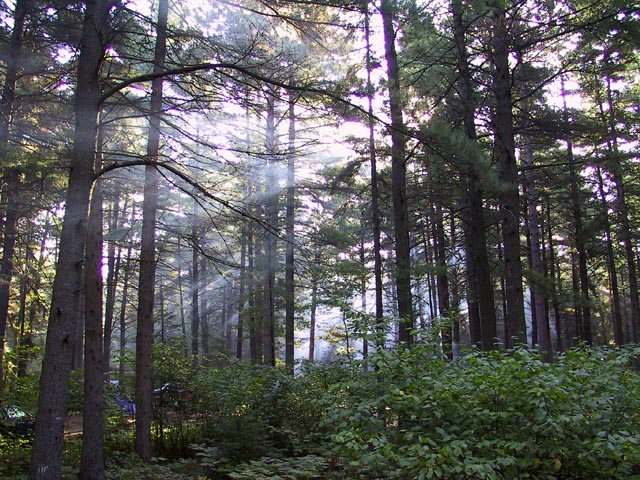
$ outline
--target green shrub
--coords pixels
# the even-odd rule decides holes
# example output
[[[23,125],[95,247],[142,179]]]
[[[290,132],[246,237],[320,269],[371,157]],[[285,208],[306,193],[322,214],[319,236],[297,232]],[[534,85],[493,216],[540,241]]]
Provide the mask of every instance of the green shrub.
[[[553,364],[546,364],[525,349],[503,353],[472,353],[451,364],[432,358],[417,348],[410,352],[385,352],[373,360],[379,370],[366,381],[367,388],[354,388],[353,384],[337,384],[320,400],[326,407],[332,403],[337,407],[329,411],[322,424],[331,435],[333,453],[344,460],[345,468],[356,478],[439,478],[450,479],[473,478],[627,478],[638,473],[640,437],[640,381],[637,373],[628,367],[635,351],[619,349],[587,349],[572,351]]]

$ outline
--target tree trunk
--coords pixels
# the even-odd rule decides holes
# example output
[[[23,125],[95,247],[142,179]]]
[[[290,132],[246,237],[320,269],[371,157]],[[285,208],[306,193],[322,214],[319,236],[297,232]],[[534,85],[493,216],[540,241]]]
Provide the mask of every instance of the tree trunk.
[[[523,150],[523,157],[528,168],[525,177],[530,241],[531,268],[532,272],[531,288],[533,300],[533,308],[536,325],[537,337],[531,338],[536,341],[543,360],[550,363],[553,359],[553,351],[551,341],[548,313],[546,302],[547,300],[542,282],[545,276],[542,258],[541,245],[540,220],[537,208],[538,206],[535,181],[533,151],[529,138],[525,138],[525,144]]]
[[[278,195],[276,171],[276,129],[275,92],[270,90],[266,95],[267,105],[266,146],[267,160],[265,194],[265,210],[267,229],[265,233],[265,258],[263,312],[262,336],[263,340],[263,364],[275,366],[275,281],[277,265],[277,238],[273,229],[277,228],[278,218]]]
[[[122,378],[125,372],[126,346],[126,315],[128,303],[128,296],[129,280],[131,268],[131,260],[132,248],[130,245],[127,249],[127,253],[125,262],[122,293],[120,314],[119,319],[120,336],[119,343],[119,374]]]
[[[494,291],[490,273],[489,257],[487,251],[486,228],[484,216],[484,196],[476,163],[472,159],[466,167],[466,184],[463,215],[465,246],[465,255],[467,266],[467,298],[471,344],[484,350],[497,348],[497,332]],[[460,111],[459,116],[462,120],[465,134],[471,142],[477,142],[475,119],[476,103],[474,99],[473,86],[466,45],[466,34],[467,28],[464,18],[463,6],[461,0],[451,0],[451,7],[453,18],[453,29],[456,52],[457,69],[459,74],[457,88],[460,100]]]
[[[192,226],[192,257],[191,280],[191,352],[193,359],[194,365],[198,365],[199,357],[200,323],[199,300],[199,289],[200,285],[199,272],[199,261],[197,244],[197,240],[198,231],[196,223],[196,214],[197,203],[194,201],[194,212]]]
[[[8,317],[10,290],[14,270],[13,261],[15,246],[19,204],[20,173],[17,166],[11,165],[13,161],[9,155],[9,131],[13,119],[16,83],[21,62],[22,39],[23,35],[28,2],[24,0],[16,0],[13,16],[14,22],[8,51],[5,58],[6,64],[5,78],[0,105],[0,161],[4,167],[3,171],[6,190],[2,193],[6,201],[5,216],[3,230],[3,239],[2,258],[0,262],[0,383],[4,377],[3,361],[5,336]]]
[[[295,98],[293,92],[289,92],[289,119],[288,142],[287,169],[286,216],[286,243],[285,266],[285,364],[288,371],[293,375],[295,360],[294,356],[295,350],[295,290],[294,281],[295,267],[294,263],[295,221],[295,149],[296,129]]]
[[[75,100],[75,126],[74,141],[56,271],[53,287],[45,350],[39,388],[39,398],[34,439],[30,467],[30,480],[59,480],[62,475],[62,457],[65,421],[69,394],[69,381],[72,362],[72,348],[74,341],[77,305],[82,289],[82,268],[84,261],[90,193],[92,188],[100,94],[100,69],[107,44],[109,11],[114,2],[107,0],[87,1],[84,19],[78,63],[78,76]]]
[[[121,259],[120,254],[120,250],[116,248],[116,241],[112,240],[109,244],[107,250],[107,270],[105,308],[104,333],[104,344],[103,348],[104,356],[104,368],[106,373],[110,372],[111,347],[115,309],[117,284],[119,280],[120,265]],[[120,211],[120,198],[121,190],[118,185],[114,193],[113,209],[110,221],[109,230],[116,231],[119,225]],[[126,203],[124,209],[126,211]]]
[[[384,322],[383,285],[382,272],[381,243],[381,228],[378,184],[377,161],[375,141],[375,121],[373,109],[374,89],[372,81],[371,35],[370,28],[369,1],[367,3],[367,10],[365,14],[366,60],[368,108],[369,154],[371,181],[371,211],[373,242],[375,301],[375,339],[377,351],[382,351],[384,344],[385,329]]]
[[[199,311],[201,331],[202,349],[202,362],[206,365],[209,360],[210,354],[210,337],[209,320],[207,310],[207,297],[206,293],[207,277],[207,257],[203,254],[200,259],[199,280],[199,291],[200,307]]]
[[[392,159],[392,170],[391,174],[393,209],[395,251],[395,278],[399,323],[399,344],[409,347],[413,341],[412,334],[414,324],[411,287],[409,221],[406,180],[407,161],[400,84],[400,73],[395,43],[395,34],[394,21],[396,9],[395,0],[382,0],[380,8],[383,24],[385,51],[385,57],[387,64],[387,71],[391,121]]]
[[[436,279],[438,308],[441,324],[441,332],[442,348],[444,356],[450,360],[453,359],[452,331],[450,321],[451,321],[450,302],[449,281],[447,271],[446,252],[444,222],[441,206],[436,204],[433,207],[433,238],[435,242]]]
[[[247,240],[246,236],[247,232],[247,225],[243,224],[241,231],[241,247],[240,264],[238,304],[238,317],[237,332],[236,353],[236,357],[238,360],[242,360],[243,353],[244,331],[245,318],[247,311],[247,302],[246,298],[248,289],[247,288],[247,270],[246,266],[247,256]]]
[[[617,275],[616,260],[613,245],[611,226],[609,219],[609,207],[604,187],[604,182],[601,168],[596,165],[596,174],[598,182],[598,191],[600,199],[602,217],[607,253],[607,263],[611,302],[612,305],[611,310],[615,345],[623,345],[625,342],[623,325],[620,302],[619,289]]]
[[[318,281],[317,274],[313,273],[311,283],[311,295],[310,316],[309,339],[309,347],[308,358],[311,363],[315,361],[316,350],[315,346],[316,340],[317,306],[318,306]],[[317,249],[314,258],[314,265],[319,265],[320,259],[320,253]]]
[[[85,323],[84,368],[83,429],[82,455],[79,478],[83,480],[101,480],[105,478],[103,445],[104,437],[104,360],[102,322],[103,304],[102,258],[103,246],[103,197],[102,180],[98,180],[94,188],[90,209],[86,250],[85,275]],[[99,133],[96,167],[100,169],[102,137]]]
[[[494,137],[494,153],[498,167],[501,184],[500,196],[501,200],[502,234],[504,253],[505,291],[507,311],[505,315],[507,347],[511,347],[517,344],[527,344],[527,337],[524,307],[522,264],[520,254],[520,221],[518,175],[515,151],[513,116],[512,108],[511,73],[509,65],[510,43],[505,9],[499,5],[493,5],[493,32],[491,58],[493,65],[493,87],[496,103],[493,119]]]
[[[620,238],[624,247],[628,278],[631,322],[631,339],[634,344],[640,342],[640,300],[638,290],[637,270],[634,247],[635,243],[630,225],[625,185],[619,158],[618,135],[616,128],[616,107],[614,103],[611,83],[613,79],[607,74],[606,82],[608,133],[608,147],[611,158],[609,165],[616,191],[616,205],[620,228]]]
[[[158,182],[158,173],[156,165],[145,165],[145,176],[140,261],[137,332],[136,339],[136,387],[135,392],[136,414],[136,453],[142,461],[150,462],[152,457],[151,428],[153,413],[152,406],[151,349],[153,340],[155,274],[156,270],[155,254],[155,234]],[[147,157],[151,160],[157,160],[159,153],[161,116],[162,116],[162,76],[153,81],[152,87],[147,150]],[[154,63],[154,73],[164,72],[168,7],[168,0],[159,0],[157,33]]]

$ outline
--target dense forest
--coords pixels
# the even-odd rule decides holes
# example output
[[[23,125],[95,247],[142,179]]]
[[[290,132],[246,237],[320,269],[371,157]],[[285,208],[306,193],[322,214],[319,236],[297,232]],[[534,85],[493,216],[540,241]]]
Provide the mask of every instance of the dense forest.
[[[209,478],[213,479],[640,478],[640,288],[640,5],[634,0],[239,0],[235,1],[117,0],[61,1],[17,0],[0,2],[0,450],[0,476],[14,479]]]

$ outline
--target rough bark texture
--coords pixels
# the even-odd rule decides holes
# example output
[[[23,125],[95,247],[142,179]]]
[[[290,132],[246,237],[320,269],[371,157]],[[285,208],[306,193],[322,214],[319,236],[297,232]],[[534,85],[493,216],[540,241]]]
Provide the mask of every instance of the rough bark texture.
[[[157,166],[147,165],[145,169],[145,179],[143,205],[143,215],[141,241],[137,331],[136,340],[136,386],[135,391],[136,413],[136,453],[145,463],[152,460],[151,428],[153,413],[152,404],[151,351],[153,340],[155,277],[156,270],[155,233],[157,203],[158,179]],[[159,153],[161,117],[162,113],[162,77],[158,77],[153,82],[152,86],[147,155],[149,159],[157,159]],[[154,73],[164,72],[168,7],[168,0],[159,0],[157,32],[154,65]]]
[[[497,348],[497,333],[494,291],[490,273],[489,257],[487,249],[486,230],[484,215],[484,195],[477,166],[473,159],[469,159],[466,171],[466,185],[463,214],[465,245],[465,253],[467,265],[467,297],[471,344],[485,350]],[[472,79],[466,45],[466,24],[461,0],[452,0],[451,5],[458,77],[457,87],[460,109],[459,116],[462,120],[464,133],[470,141],[477,142],[475,119],[476,103],[474,97]]]
[[[78,78],[75,99],[75,110],[76,114],[73,152],[66,197],[66,206],[60,240],[58,259],[53,287],[45,351],[40,381],[35,433],[30,466],[30,479],[35,480],[57,480],[61,478],[64,424],[66,418],[69,393],[69,381],[72,362],[72,348],[74,341],[77,305],[83,289],[81,281],[84,259],[90,194],[93,181],[93,175],[99,105],[101,91],[99,74],[105,48],[107,44],[109,10],[113,2],[106,0],[87,1],[78,62]]]
[[[84,375],[83,431],[82,454],[79,478],[83,480],[100,480],[105,479],[103,446],[104,432],[104,366],[102,316],[103,303],[102,299],[103,285],[102,276],[103,210],[102,206],[103,198],[101,181],[99,179],[93,191],[88,227],[88,236],[86,248],[85,279],[86,290],[85,311]]]
[[[390,105],[392,152],[392,170],[391,174],[395,249],[395,278],[399,323],[399,341],[401,345],[410,346],[412,342],[412,332],[414,324],[411,287],[409,221],[406,179],[407,160],[402,107],[402,98],[400,88],[400,74],[395,42],[395,29],[393,24],[396,8],[395,2],[391,0],[382,0],[380,9],[383,23],[385,55],[387,66],[388,85]]]
[[[494,5],[493,10],[493,34],[491,44],[491,60],[493,64],[493,88],[496,104],[493,118],[494,138],[494,155],[499,169],[502,225],[502,234],[504,253],[505,297],[507,310],[505,314],[507,346],[527,343],[527,336],[524,309],[520,232],[519,189],[517,165],[515,151],[512,103],[512,82],[509,64],[510,40],[508,32],[507,17],[505,10],[501,5]]]

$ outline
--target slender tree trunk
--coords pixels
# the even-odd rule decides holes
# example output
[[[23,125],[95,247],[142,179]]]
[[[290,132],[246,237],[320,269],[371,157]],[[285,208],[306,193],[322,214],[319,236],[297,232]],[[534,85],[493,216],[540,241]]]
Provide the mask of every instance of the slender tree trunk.
[[[84,261],[90,194],[92,186],[100,95],[100,69],[107,44],[109,11],[114,2],[107,0],[92,0],[86,5],[78,64],[77,85],[75,99],[75,125],[74,142],[59,249],[56,273],[53,286],[45,352],[39,386],[39,398],[34,439],[30,467],[30,480],[59,480],[62,475],[62,458],[65,420],[69,395],[69,386],[78,302],[82,289],[82,266]]]
[[[578,339],[590,344],[592,343],[591,326],[591,313],[587,259],[587,255],[585,243],[585,233],[583,229],[582,220],[580,196],[578,184],[578,175],[575,168],[571,141],[567,141],[567,149],[569,160],[571,199],[575,237],[575,246],[577,258],[577,272],[576,281],[574,281],[574,289],[578,295],[575,308],[576,312],[576,334]]]
[[[407,162],[401,94],[400,89],[400,73],[395,43],[395,32],[394,21],[396,10],[395,0],[382,0],[380,8],[383,24],[385,51],[385,57],[387,64],[388,85],[389,93],[391,122],[392,158],[392,191],[395,247],[395,277],[399,324],[399,344],[409,347],[412,342],[412,333],[414,324],[411,287],[409,221],[406,179]]]
[[[187,335],[186,318],[184,300],[184,292],[182,274],[182,262],[183,262],[181,250],[181,242],[182,241],[178,240],[177,257],[178,255],[178,276],[177,281],[178,285],[179,305],[180,310],[181,332],[182,338],[184,342],[184,355],[187,356],[189,355],[189,344]]]
[[[312,277],[311,292],[310,318],[309,337],[309,347],[308,358],[310,362],[315,362],[316,347],[315,349],[316,339],[317,307],[318,305],[318,280],[317,275],[315,272]],[[319,266],[320,258],[320,253],[317,249],[314,258],[314,264]]]
[[[375,301],[375,334],[376,349],[381,352],[384,347],[384,337],[385,333],[384,318],[383,289],[381,248],[381,228],[378,183],[377,161],[375,141],[375,123],[373,107],[373,101],[375,93],[372,80],[372,63],[369,3],[368,1],[365,16],[366,60],[368,108],[369,154],[371,181],[371,211],[373,242]]]
[[[107,268],[105,309],[104,332],[104,344],[103,348],[105,373],[110,372],[111,349],[113,326],[115,314],[116,290],[119,279],[120,264],[121,260],[120,254],[120,250],[116,248],[116,241],[112,240],[109,244],[107,250]],[[111,231],[117,230],[119,224],[120,212],[120,202],[119,204],[121,190],[119,186],[115,190],[114,195],[113,208],[109,227]],[[126,210],[126,203],[123,209]]]
[[[433,206],[433,237],[435,241],[436,280],[437,290],[438,309],[442,324],[441,326],[442,330],[441,334],[443,354],[449,359],[453,359],[452,331],[450,322],[451,320],[449,282],[447,270],[444,222],[442,211],[442,207],[437,204]]]
[[[265,211],[268,228],[265,232],[265,259],[263,311],[263,328],[262,332],[263,342],[263,363],[267,365],[275,365],[275,277],[277,266],[277,239],[273,229],[277,227],[278,219],[278,197],[276,171],[276,127],[275,92],[269,91],[267,95],[267,114],[266,137],[267,167],[265,193]]]
[[[295,360],[294,356],[295,352],[295,287],[294,282],[295,266],[294,262],[295,224],[295,151],[296,129],[295,96],[289,91],[289,121],[288,140],[287,171],[286,216],[286,243],[285,266],[285,362],[287,370],[292,374],[294,370]]]
[[[195,211],[197,204],[194,204],[194,218],[192,226],[192,240],[193,244],[192,253],[191,284],[191,352],[193,359],[194,365],[197,365],[199,357],[200,323],[199,300],[199,289],[200,285],[199,272],[199,261],[197,245],[198,240],[196,235],[198,235],[195,217]]]
[[[523,157],[528,168],[526,174],[526,188],[530,242],[531,266],[533,278],[531,284],[531,290],[533,294],[533,308],[535,315],[537,336],[532,339],[537,341],[538,347],[544,361],[549,362],[553,361],[553,355],[547,306],[545,293],[542,281],[545,277],[541,249],[540,218],[537,210],[538,205],[535,181],[533,152],[530,138],[525,138]]]
[[[127,341],[126,340],[126,322],[127,314],[129,280],[131,268],[131,260],[132,248],[130,245],[127,249],[127,253],[125,262],[122,293],[120,314],[119,319],[120,336],[119,343],[119,375],[122,376],[125,372],[126,348]]]
[[[9,155],[9,131],[13,119],[16,84],[21,61],[22,40],[28,2],[24,0],[17,0],[14,7],[13,19],[14,23],[6,59],[6,68],[4,84],[0,104],[0,162],[3,166],[5,189],[3,196],[6,200],[5,216],[3,228],[3,240],[2,257],[0,261],[0,383],[4,377],[4,346],[9,307],[10,289],[14,270],[13,261],[15,246],[19,205],[20,173],[18,167],[11,165],[13,161]]]
[[[249,321],[250,351],[250,359],[252,365],[259,364],[262,356],[261,347],[261,343],[259,340],[258,316],[256,311],[257,301],[257,291],[255,269],[255,238],[253,225],[249,225],[247,238],[248,256],[248,263],[247,267],[248,273],[248,283],[249,287],[248,296]]]
[[[240,263],[239,286],[239,292],[237,336],[236,349],[236,357],[238,360],[242,360],[243,353],[244,331],[245,318],[247,311],[247,272],[246,266],[247,256],[247,241],[246,237],[247,233],[247,227],[244,223],[241,230],[241,248]]]
[[[202,351],[202,362],[206,365],[209,360],[210,354],[210,337],[209,320],[207,310],[207,296],[206,292],[207,278],[207,257],[203,254],[200,259],[199,284],[200,309],[199,309],[201,329]]]
[[[546,222],[548,226],[547,236],[549,264],[549,278],[553,280],[554,293],[552,296],[552,303],[554,318],[554,323],[556,334],[556,351],[561,352],[565,350],[564,342],[565,336],[563,331],[561,311],[559,301],[563,290],[562,286],[560,273],[556,267],[556,263],[555,246],[553,234],[551,214],[551,209],[547,207],[546,216],[547,214]],[[548,197],[546,204],[550,204]]]
[[[611,83],[612,77],[607,75],[606,82],[607,104],[607,116],[609,135],[608,146],[609,152],[612,158],[609,165],[616,191],[616,205],[620,228],[620,238],[624,247],[628,277],[631,323],[631,339],[634,344],[640,342],[640,300],[638,290],[637,270],[634,247],[635,243],[632,233],[626,196],[626,190],[619,158],[618,137],[616,126],[616,107],[614,103]]]
[[[527,337],[524,306],[522,264],[520,253],[520,220],[518,175],[515,151],[513,116],[512,108],[511,73],[509,65],[510,45],[505,7],[494,3],[493,10],[493,31],[491,60],[493,64],[493,90],[496,102],[493,124],[495,141],[494,146],[494,153],[498,167],[501,184],[501,196],[502,235],[504,251],[504,263],[507,311],[505,317],[508,347],[518,344],[527,344]]]
[[[360,328],[362,332],[362,348],[363,368],[364,372],[368,370],[369,340],[369,324],[367,320],[366,322],[361,322]],[[361,217],[360,234],[359,259],[363,272],[367,272],[367,264],[365,252],[365,239],[366,229],[365,216]],[[360,284],[360,300],[362,316],[363,319],[368,318],[367,311],[367,295],[368,275],[363,275]]]
[[[156,270],[155,234],[158,182],[158,173],[156,165],[145,165],[145,176],[140,262],[137,333],[136,338],[136,389],[135,393],[136,411],[136,452],[140,459],[150,463],[152,456],[151,427],[153,414],[151,366],[151,349],[153,341],[154,307],[155,274]],[[161,117],[162,113],[162,76],[153,81],[152,87],[147,152],[148,159],[157,160],[159,153]],[[159,0],[157,33],[154,62],[154,73],[164,72],[168,8],[168,0]]]
[[[596,174],[598,182],[598,191],[600,198],[601,208],[601,212],[607,250],[607,262],[609,281],[611,302],[612,306],[611,310],[614,335],[614,340],[617,346],[625,344],[623,325],[620,302],[619,289],[613,244],[611,226],[609,219],[609,208],[604,187],[604,182],[601,168],[596,165]]]

